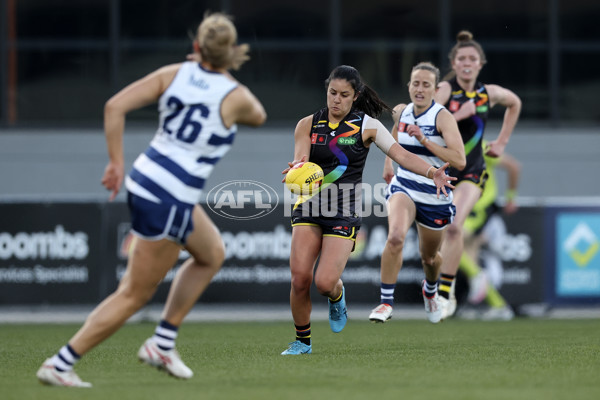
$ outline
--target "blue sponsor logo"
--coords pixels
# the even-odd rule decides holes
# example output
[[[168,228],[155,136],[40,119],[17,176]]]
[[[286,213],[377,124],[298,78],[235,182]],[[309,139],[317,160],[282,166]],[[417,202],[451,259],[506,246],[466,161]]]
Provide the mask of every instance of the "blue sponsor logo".
[[[600,296],[600,214],[562,213],[557,216],[557,228],[556,233],[557,237],[556,256],[557,263],[556,294],[560,296],[577,297]]]

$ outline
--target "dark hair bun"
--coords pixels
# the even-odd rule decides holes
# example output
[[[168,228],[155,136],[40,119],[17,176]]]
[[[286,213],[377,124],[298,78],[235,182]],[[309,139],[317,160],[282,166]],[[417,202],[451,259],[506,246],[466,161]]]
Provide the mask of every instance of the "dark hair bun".
[[[457,41],[460,42],[464,42],[473,40],[473,34],[470,32],[466,30],[462,30],[464,31],[460,31],[457,35]]]

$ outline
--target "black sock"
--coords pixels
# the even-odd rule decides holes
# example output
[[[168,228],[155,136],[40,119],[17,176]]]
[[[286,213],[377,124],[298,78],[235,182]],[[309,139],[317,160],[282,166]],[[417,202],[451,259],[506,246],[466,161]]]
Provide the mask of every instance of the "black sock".
[[[454,275],[445,274],[441,274],[438,286],[438,294],[446,299],[449,299],[450,295],[451,287],[455,277]]]
[[[311,327],[310,323],[308,324],[303,326],[299,326],[295,325],[296,333],[296,339],[301,342],[307,345],[311,345]]]

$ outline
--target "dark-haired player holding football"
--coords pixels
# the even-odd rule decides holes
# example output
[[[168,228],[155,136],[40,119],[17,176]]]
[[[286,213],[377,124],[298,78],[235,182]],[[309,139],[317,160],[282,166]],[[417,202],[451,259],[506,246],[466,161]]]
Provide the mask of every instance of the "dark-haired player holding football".
[[[380,304],[369,314],[369,319],[374,322],[384,322],[392,317],[394,293],[399,271],[402,266],[403,249],[406,236],[412,224],[416,222],[422,266],[425,273],[425,278],[422,283],[422,293],[427,317],[431,323],[438,323],[441,319],[441,307],[437,289],[439,272],[442,261],[439,252],[445,229],[452,221],[455,209],[451,190],[446,197],[436,196],[435,190],[420,176],[400,166],[395,173],[391,157],[386,157],[383,176],[388,185],[386,192],[388,215],[388,236],[381,258],[381,271]],[[413,67],[408,87],[411,103],[397,105],[394,109],[394,123],[392,134],[404,148],[434,165],[441,165],[445,162],[449,162],[451,167],[461,170],[466,164],[463,142],[456,122],[450,112],[433,100],[440,76],[439,69],[429,62],[422,62]]]
[[[460,31],[457,36],[457,42],[450,52],[449,57],[452,69],[446,81],[441,82],[435,98],[436,102],[445,105],[457,121],[464,142],[467,165],[462,171],[450,171],[450,175],[458,177],[454,194],[454,203],[456,207],[456,213],[453,223],[448,227],[441,250],[443,260],[439,285],[440,300],[443,308],[442,319],[452,316],[456,309],[456,300],[452,292],[453,285],[463,250],[463,224],[481,195],[485,181],[485,163],[483,157],[483,152],[492,157],[500,157],[517,123],[521,108],[521,101],[515,93],[498,85],[484,84],[478,81],[478,76],[486,61],[485,55],[480,44],[473,39],[473,35],[468,31]],[[483,136],[489,110],[496,105],[500,105],[506,108],[502,126],[497,138],[489,143],[484,151],[482,145]]]
[[[329,321],[332,332],[340,332],[346,324],[347,316],[344,287],[341,277],[354,243],[361,221],[360,185],[362,181],[362,174],[370,145],[374,143],[395,161],[406,168],[429,179],[429,183],[437,193],[446,193],[446,187],[454,187],[447,181],[453,181],[445,172],[446,164],[438,169],[401,147],[383,125],[376,119],[384,110],[391,111],[372,89],[363,83],[358,71],[350,66],[337,66],[326,80],[327,96],[327,106],[314,114],[303,118],[297,124],[294,136],[295,142],[294,159],[282,173],[287,173],[291,167],[302,161],[310,161],[322,166],[325,176],[319,192],[310,196],[302,196],[296,205],[292,217],[292,239],[290,259],[291,277],[290,303],[297,337],[281,355],[307,354],[312,352],[310,316],[312,307],[310,289],[314,278],[317,290],[329,299]]]

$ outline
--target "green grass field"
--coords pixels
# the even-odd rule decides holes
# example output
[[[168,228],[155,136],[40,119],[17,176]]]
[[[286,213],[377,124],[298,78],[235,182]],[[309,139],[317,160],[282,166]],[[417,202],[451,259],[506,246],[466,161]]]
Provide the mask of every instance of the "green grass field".
[[[342,334],[332,334],[326,321],[313,323],[313,355],[279,356],[293,337],[292,322],[226,323],[187,323],[180,330],[178,347],[183,359],[196,373],[190,381],[179,381],[137,361],[136,352],[143,341],[153,333],[154,323],[129,323],[115,335],[85,356],[75,367],[80,376],[94,385],[92,389],[46,387],[38,383],[35,374],[42,361],[58,350],[80,325],[0,325],[0,399],[62,399],[167,399],[345,399],[391,398],[398,399],[570,399],[600,399],[600,320],[567,320],[517,319],[511,322],[487,322],[452,320],[436,325],[416,320],[392,320],[385,324],[374,325],[366,321],[350,320]]]

